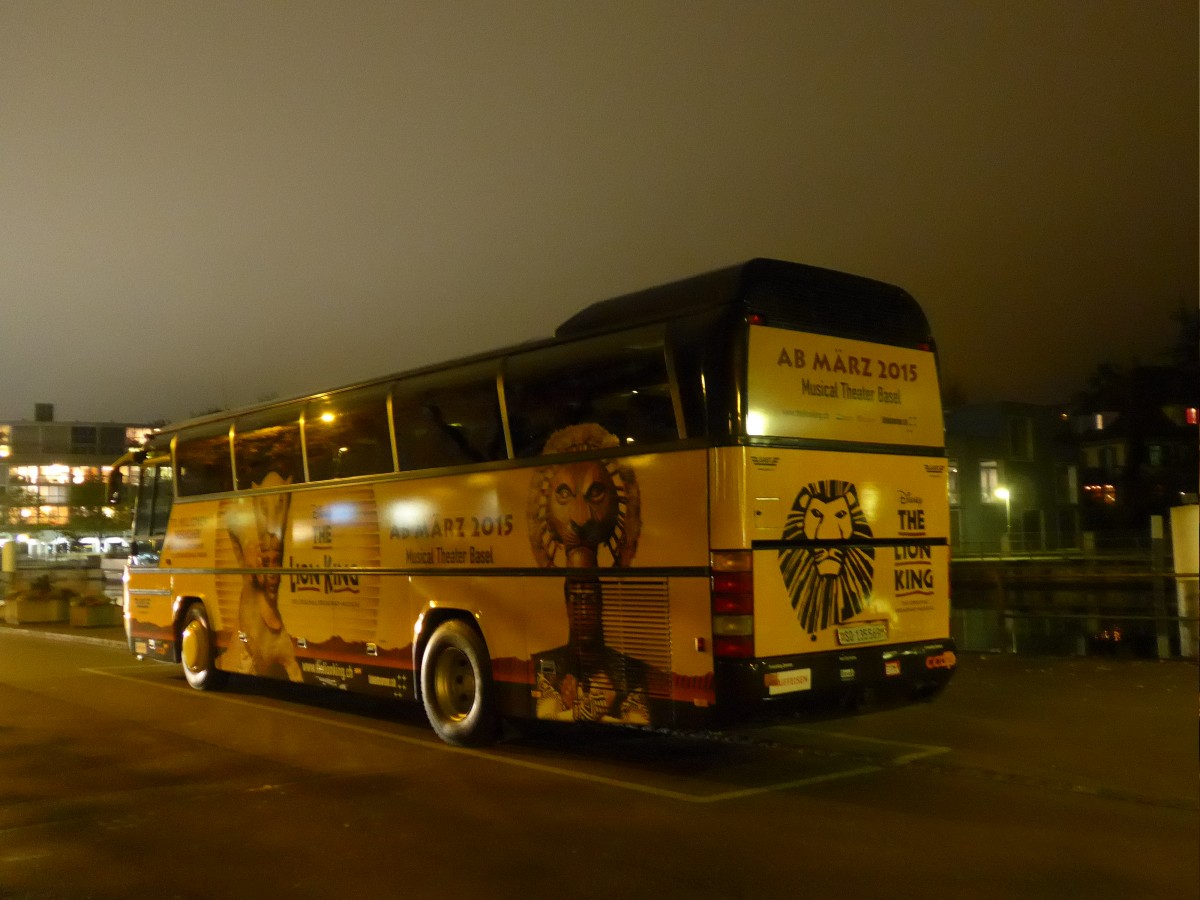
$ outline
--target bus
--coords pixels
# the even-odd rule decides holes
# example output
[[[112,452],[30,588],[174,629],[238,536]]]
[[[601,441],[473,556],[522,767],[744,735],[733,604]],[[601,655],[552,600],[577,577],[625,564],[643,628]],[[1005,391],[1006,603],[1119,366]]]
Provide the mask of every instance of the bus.
[[[932,697],[950,680],[957,663],[949,633],[947,464],[935,347],[925,315],[908,292],[867,278],[780,260],[755,260],[596,303],[571,316],[546,339],[305,396],[196,418],[158,429],[136,453],[134,545],[124,582],[124,624],[134,655],[177,664],[192,688],[216,689],[231,675],[259,676],[421,702],[436,735],[455,745],[486,745],[504,719],[594,722],[684,730],[735,726],[741,721],[806,715],[820,701],[889,694],[902,699]]]

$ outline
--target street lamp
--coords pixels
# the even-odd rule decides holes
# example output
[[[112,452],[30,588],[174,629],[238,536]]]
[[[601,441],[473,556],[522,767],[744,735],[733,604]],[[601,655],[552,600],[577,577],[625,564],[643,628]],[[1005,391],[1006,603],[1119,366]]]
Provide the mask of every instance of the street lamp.
[[[994,497],[1004,500],[1006,513],[1006,535],[1009,535],[1011,530],[1011,492],[1007,487],[1001,486],[994,489]]]

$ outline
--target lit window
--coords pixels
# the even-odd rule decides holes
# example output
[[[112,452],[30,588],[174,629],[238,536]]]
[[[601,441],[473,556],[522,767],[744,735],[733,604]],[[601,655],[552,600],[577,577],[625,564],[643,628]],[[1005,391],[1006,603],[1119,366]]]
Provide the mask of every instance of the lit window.
[[[996,460],[985,460],[980,462],[980,487],[982,499],[986,502],[996,502],[998,499],[994,493],[999,485],[998,464]]]
[[[1197,407],[1190,407],[1186,409],[1185,418],[1188,425],[1198,425],[1198,411]]]
[[[949,504],[956,507],[960,504],[959,481],[959,472],[957,460],[952,459],[948,461],[948,492]]]
[[[1085,496],[1090,502],[1111,505],[1117,502],[1116,492],[1114,484],[1091,484],[1085,485],[1083,489]]]

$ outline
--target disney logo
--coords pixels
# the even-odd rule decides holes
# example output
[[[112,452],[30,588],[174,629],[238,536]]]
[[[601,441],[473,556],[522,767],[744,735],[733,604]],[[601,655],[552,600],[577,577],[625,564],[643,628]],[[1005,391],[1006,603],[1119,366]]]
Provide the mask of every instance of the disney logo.
[[[904,490],[898,490],[899,503],[904,504],[920,504],[923,502],[922,498]]]

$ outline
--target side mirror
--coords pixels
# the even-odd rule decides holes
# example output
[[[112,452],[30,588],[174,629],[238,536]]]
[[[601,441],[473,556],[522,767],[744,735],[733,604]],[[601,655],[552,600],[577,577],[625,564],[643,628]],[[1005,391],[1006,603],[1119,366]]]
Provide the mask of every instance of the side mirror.
[[[106,497],[108,505],[115,505],[120,503],[124,479],[121,469],[114,467],[110,472],[107,484],[107,492]]]
[[[122,470],[125,465],[141,465],[147,457],[147,452],[145,448],[137,448],[129,451],[113,463],[107,481],[106,502],[110,505],[116,505],[121,501],[122,489],[124,481],[124,476]]]

